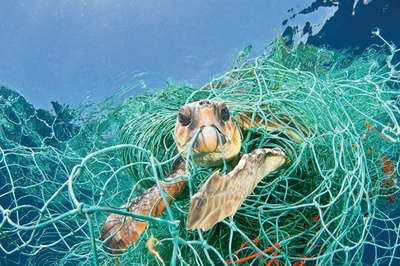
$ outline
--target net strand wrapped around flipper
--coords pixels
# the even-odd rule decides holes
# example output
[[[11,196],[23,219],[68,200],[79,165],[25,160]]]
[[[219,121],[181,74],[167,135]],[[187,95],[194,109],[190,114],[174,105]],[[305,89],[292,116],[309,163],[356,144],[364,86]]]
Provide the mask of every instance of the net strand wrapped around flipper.
[[[153,235],[159,240],[154,246],[166,265],[225,265],[229,264],[250,265],[266,264],[279,261],[283,266],[304,262],[321,265],[338,264],[379,264],[400,259],[396,253],[399,246],[394,237],[399,231],[397,206],[399,165],[400,111],[399,73],[390,57],[398,51],[372,47],[359,57],[349,57],[349,51],[334,51],[304,45],[292,51],[277,42],[272,54],[245,61],[197,91],[171,82],[164,91],[129,99],[111,110],[74,123],[46,117],[38,111],[27,107],[21,113],[15,95],[1,98],[2,114],[0,164],[1,184],[1,248],[8,261],[17,253],[20,260],[27,259],[29,264],[85,265],[89,264],[150,265],[163,263],[147,249],[146,242]],[[179,106],[205,98],[225,102],[233,114],[247,114],[250,120],[258,116],[265,120],[282,122],[288,128],[269,131],[256,124],[245,134],[241,154],[263,147],[281,147],[290,158],[291,164],[284,170],[261,181],[232,218],[226,219],[207,232],[186,230],[185,225],[190,199],[217,167],[203,168],[186,161],[188,189],[168,206],[164,213],[157,217],[134,215],[122,206],[153,185],[178,181],[165,179],[177,159],[172,132]],[[135,243],[119,256],[111,256],[104,249],[105,242],[98,239],[101,227],[112,212],[148,222],[147,228]],[[364,261],[365,252],[374,254],[376,260]],[[295,132],[303,141],[294,141],[291,132]],[[118,144],[117,126],[122,126]]]

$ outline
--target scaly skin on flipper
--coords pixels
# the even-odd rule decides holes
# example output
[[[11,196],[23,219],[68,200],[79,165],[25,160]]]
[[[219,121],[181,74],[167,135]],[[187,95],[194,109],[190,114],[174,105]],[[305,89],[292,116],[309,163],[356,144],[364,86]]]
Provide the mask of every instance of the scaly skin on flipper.
[[[275,171],[288,162],[288,160],[284,152],[277,148],[273,149],[264,148],[262,149],[257,149],[250,153],[243,155],[238,164],[233,170],[226,175],[221,177],[218,171],[213,174],[209,178],[195,195],[191,199],[189,212],[186,225],[187,229],[191,230],[199,228],[205,231],[209,230],[212,226],[229,216],[233,216],[247,197],[264,177],[271,172]]]
[[[141,234],[147,228],[147,222],[137,220],[129,216],[125,216],[118,214],[111,214],[107,219],[101,230],[101,236],[99,239],[105,242],[110,251],[114,253],[118,253],[122,250],[126,249],[129,245],[137,241]],[[143,192],[143,194],[132,199],[129,204],[129,211],[133,213],[149,216],[158,216],[164,211],[166,207],[165,203],[157,186],[156,185]],[[185,164],[183,160],[179,159],[174,165],[172,171],[164,178],[167,180],[175,179],[173,183],[161,183],[162,188],[167,198],[168,203],[181,194],[187,184],[184,178],[176,178],[177,177],[185,174]]]

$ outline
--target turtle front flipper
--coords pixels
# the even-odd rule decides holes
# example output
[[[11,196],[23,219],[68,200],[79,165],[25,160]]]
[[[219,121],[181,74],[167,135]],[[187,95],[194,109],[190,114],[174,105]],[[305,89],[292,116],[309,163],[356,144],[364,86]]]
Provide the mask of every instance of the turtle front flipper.
[[[174,179],[174,182],[168,183],[161,183],[162,190],[163,190],[167,197],[165,202],[158,187],[155,185],[145,191],[139,196],[132,199],[129,204],[129,210],[131,213],[154,217],[162,214],[168,204],[175,198],[179,196],[187,185],[186,179],[183,177],[178,177],[185,174],[185,164],[183,160],[179,159],[174,165],[170,173],[166,176],[166,180]],[[112,253],[120,253],[130,245],[137,241],[142,233],[147,227],[147,221],[135,219],[132,217],[114,213],[107,217],[107,219],[101,230],[101,235],[99,240],[105,241],[106,246],[106,250]]]
[[[189,212],[186,225],[186,228],[191,230],[198,229],[208,230],[214,225],[229,216],[233,216],[247,197],[254,189],[259,182],[268,174],[279,169],[289,161],[285,153],[280,149],[263,148],[257,149],[250,153],[243,155],[238,164],[233,170],[226,175],[221,177],[218,171],[211,175],[210,177],[199,190],[191,199]]]

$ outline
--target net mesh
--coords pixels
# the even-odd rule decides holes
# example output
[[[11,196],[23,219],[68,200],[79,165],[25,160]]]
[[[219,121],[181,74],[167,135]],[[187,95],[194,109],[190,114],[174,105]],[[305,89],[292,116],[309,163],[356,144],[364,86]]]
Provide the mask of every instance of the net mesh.
[[[291,49],[279,37],[271,54],[251,59],[240,59],[235,66],[200,89],[194,89],[184,84],[169,82],[164,90],[119,101],[120,95],[142,84],[127,86],[121,93],[103,103],[86,105],[77,111],[53,102],[54,113],[37,110],[18,94],[2,87],[0,102],[1,108],[0,149],[1,253],[5,265],[21,263],[35,265],[119,265],[225,265],[229,264],[250,265],[282,265],[379,264],[398,261],[399,212],[397,208],[400,140],[400,95],[398,66],[392,61],[398,50],[386,43],[381,47],[372,47],[356,58],[350,51],[335,51],[306,45]],[[226,219],[206,232],[185,230],[185,223],[191,197],[217,168],[192,166],[187,173],[188,189],[170,205],[160,217],[140,217],[150,223],[140,239],[119,256],[107,254],[99,237],[101,228],[110,212],[133,215],[120,206],[129,202],[147,188],[164,180],[177,156],[173,139],[173,128],[179,107],[187,103],[206,98],[226,102],[232,113],[280,121],[301,137],[301,143],[281,130],[275,132],[257,125],[244,135],[241,154],[262,147],[281,147],[291,159],[290,165],[279,173],[263,179],[233,217]]]

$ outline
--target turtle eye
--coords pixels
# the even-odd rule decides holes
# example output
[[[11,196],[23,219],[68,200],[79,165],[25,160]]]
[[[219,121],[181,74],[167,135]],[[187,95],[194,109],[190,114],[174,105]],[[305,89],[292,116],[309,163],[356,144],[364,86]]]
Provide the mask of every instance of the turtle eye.
[[[186,108],[182,108],[179,110],[178,117],[179,122],[182,126],[186,126],[190,124],[191,120],[191,114],[190,109]]]
[[[229,111],[227,107],[223,107],[220,112],[220,116],[223,121],[226,122],[229,120],[230,116],[230,115]]]

